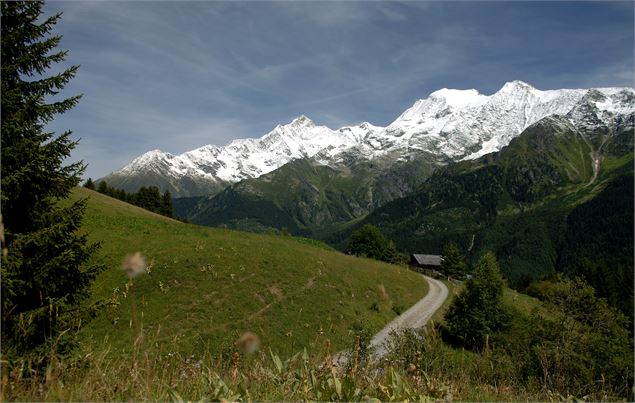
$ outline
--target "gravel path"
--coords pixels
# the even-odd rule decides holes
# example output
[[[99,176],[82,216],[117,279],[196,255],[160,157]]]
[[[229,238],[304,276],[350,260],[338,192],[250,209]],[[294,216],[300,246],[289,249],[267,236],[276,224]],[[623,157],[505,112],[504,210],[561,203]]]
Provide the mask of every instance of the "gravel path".
[[[394,319],[371,339],[370,345],[375,348],[375,353],[377,357],[381,357],[387,353],[385,343],[393,331],[398,331],[410,328],[415,329],[424,326],[427,322],[442,305],[448,296],[448,287],[442,282],[424,275],[429,284],[429,290],[425,297],[420,300],[406,311]]]

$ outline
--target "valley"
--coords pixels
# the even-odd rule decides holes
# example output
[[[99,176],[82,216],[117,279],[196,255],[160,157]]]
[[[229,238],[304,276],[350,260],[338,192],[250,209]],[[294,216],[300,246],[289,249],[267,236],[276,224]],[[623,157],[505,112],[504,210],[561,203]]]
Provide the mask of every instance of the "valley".
[[[233,402],[634,401],[635,93],[633,82],[634,3],[590,1],[544,2],[333,2],[219,1],[95,2],[1,1],[0,238],[1,319],[0,401]]]
[[[495,250],[506,276],[514,287],[524,287],[532,281],[557,272],[571,272],[572,268],[564,265],[562,255],[567,254],[561,234],[567,231],[567,217],[580,205],[611,191],[614,182],[632,177],[632,163],[635,98],[631,89],[615,90],[609,98],[599,90],[590,90],[575,100],[574,106],[564,115],[548,116],[532,124],[516,136],[509,136],[509,142],[498,151],[479,157],[441,164],[429,155],[414,154],[405,161],[391,162],[387,159],[356,162],[345,168],[325,166],[312,159],[298,159],[260,177],[242,181],[213,196],[175,200],[176,213],[200,224],[260,232],[286,232],[323,240],[340,250],[345,250],[350,234],[368,222],[377,226],[405,253],[421,252],[439,253],[448,241],[458,242],[473,262],[486,250]],[[633,218],[626,204],[615,212],[628,221]],[[627,246],[629,237],[625,235],[624,240],[606,241]],[[593,264],[612,258],[600,253]],[[427,110],[421,105],[416,108],[424,119]],[[619,267],[629,267],[633,260],[625,259]],[[408,120],[414,119],[409,111]]]
[[[259,153],[268,152],[265,146],[275,139],[275,152],[282,150],[286,157],[258,173],[240,174],[243,179],[209,195],[174,199],[175,214],[197,224],[261,233],[288,234],[319,239],[344,252],[351,233],[366,224],[376,225],[405,254],[418,252],[439,253],[448,242],[457,242],[472,264],[487,250],[495,251],[509,284],[520,289],[541,278],[561,272],[579,272],[571,261],[565,234],[573,223],[569,216],[595,199],[601,200],[616,197],[612,190],[632,176],[635,93],[629,88],[539,91],[522,81],[507,82],[495,95],[486,96],[471,90],[440,90],[417,102],[386,128],[369,125],[335,131],[316,125],[303,115],[287,126],[280,126],[260,140]],[[594,267],[610,261],[619,266],[593,281],[603,283],[601,293],[628,315],[632,292],[620,295],[618,286],[632,265],[628,233],[613,237],[599,233],[605,249],[616,243],[621,251],[614,257],[601,252],[586,262]],[[627,221],[633,219],[627,203],[614,212]],[[136,162],[125,169],[136,170],[153,166]],[[337,146],[325,145],[337,137]]]

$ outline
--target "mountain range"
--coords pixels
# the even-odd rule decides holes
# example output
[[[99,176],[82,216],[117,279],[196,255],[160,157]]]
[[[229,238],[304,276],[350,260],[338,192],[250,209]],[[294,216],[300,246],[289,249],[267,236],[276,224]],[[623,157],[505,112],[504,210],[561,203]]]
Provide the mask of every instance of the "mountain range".
[[[485,154],[499,150],[530,125],[549,115],[569,113],[591,90],[581,89],[569,89],[542,91],[520,81],[507,82],[497,93],[484,95],[475,90],[441,89],[418,101],[386,127],[375,126],[367,122],[334,130],[315,123],[303,115],[284,125],[279,125],[259,139],[237,139],[224,146],[208,145],[177,155],[155,150],[143,154],[124,167],[102,178],[112,186],[134,192],[141,186],[155,185],[177,197],[214,195],[232,184],[269,173],[294,160],[311,159],[313,164],[338,169],[348,168],[364,163],[381,165],[383,171],[416,159],[424,159],[435,166],[464,159],[473,159]],[[604,88],[593,90],[599,100],[593,105],[601,113],[612,113],[629,105],[627,98],[632,95],[632,89]]]
[[[631,88],[613,88],[541,91],[516,80],[489,97],[472,90],[440,90],[419,101],[385,128],[364,124],[332,130],[301,117],[257,140],[237,140],[224,148],[208,146],[202,149],[215,150],[215,157],[196,151],[177,156],[157,152],[138,158],[118,174],[145,184],[162,184],[149,178],[160,178],[180,186],[202,180],[203,175],[177,176],[184,165],[215,167],[206,174],[215,185],[201,185],[207,195],[174,199],[176,214],[198,224],[261,232],[289,233],[321,239],[343,251],[352,232],[365,224],[375,225],[404,252],[438,254],[449,241],[457,243],[472,263],[485,251],[494,252],[509,283],[517,288],[559,271],[585,277],[611,304],[629,314],[633,299],[632,289],[622,286],[633,282],[633,227],[633,201],[633,139],[635,131],[635,91]],[[107,182],[117,185],[112,175]]]
[[[272,229],[285,229],[294,234],[332,239],[334,244],[338,243],[332,236],[347,227],[355,226],[356,222],[390,202],[414,194],[436,171],[449,172],[472,161],[477,165],[482,158],[489,162],[497,155],[513,155],[508,159],[519,167],[512,173],[515,191],[530,194],[552,182],[554,174],[573,182],[582,181],[593,182],[598,176],[607,153],[628,154],[632,149],[632,143],[627,142],[635,110],[635,96],[632,89],[614,90],[589,90],[564,114],[552,114],[530,125],[519,135],[509,136],[512,142],[500,151],[473,158],[479,152],[464,153],[452,158],[429,152],[394,152],[372,158],[350,158],[343,162],[326,164],[316,157],[295,160],[267,174],[239,182],[212,196],[176,200],[177,213],[199,224],[216,226],[220,225],[244,230],[261,231]],[[416,246],[414,234],[404,230],[409,225],[399,225],[396,229],[409,240],[401,247],[408,250]],[[528,135],[537,131],[544,132],[547,140],[560,139],[541,144],[526,143]],[[418,217],[421,212],[417,208],[406,210]],[[442,185],[437,183],[438,191],[447,191]],[[504,135],[489,138],[503,141]],[[557,136],[562,132],[569,136]],[[510,147],[515,139],[517,145]]]

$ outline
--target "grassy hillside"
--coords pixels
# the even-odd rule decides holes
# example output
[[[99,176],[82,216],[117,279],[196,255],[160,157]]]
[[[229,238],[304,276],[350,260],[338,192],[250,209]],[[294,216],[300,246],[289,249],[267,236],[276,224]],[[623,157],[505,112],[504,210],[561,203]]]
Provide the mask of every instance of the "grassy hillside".
[[[315,241],[285,237],[257,235],[183,224],[79,188],[75,197],[91,197],[85,226],[93,236],[104,238],[104,247],[97,258],[108,266],[96,285],[95,299],[108,299],[117,286],[119,306],[102,312],[96,320],[83,329],[83,346],[75,354],[52,361],[43,378],[20,377],[20,371],[11,371],[6,400],[25,401],[223,401],[358,401],[376,399],[384,401],[537,401],[583,397],[590,400],[622,399],[630,393],[627,379],[624,391],[588,384],[571,391],[568,385],[577,378],[578,366],[562,368],[560,354],[579,354],[572,339],[589,339],[556,329],[552,338],[542,339],[539,327],[554,325],[530,314],[536,310],[557,323],[564,322],[552,306],[506,288],[503,299],[513,316],[510,328],[492,338],[492,348],[479,353],[445,343],[436,327],[400,336],[386,360],[367,360],[367,351],[359,344],[353,344],[349,366],[341,372],[332,367],[333,352],[341,349],[355,333],[376,330],[399,304],[410,304],[424,293],[424,279],[405,269],[342,255]],[[122,253],[141,249],[150,259],[151,273],[136,278],[123,297],[128,281],[118,269]],[[282,357],[265,349],[256,354],[240,354],[233,343],[238,334],[246,329],[260,334],[266,346],[283,353]],[[558,383],[542,378],[543,368],[555,368]],[[547,360],[542,368],[534,362],[535,354],[545,351],[557,354],[539,356]],[[327,338],[334,342],[330,349],[322,348]],[[461,286],[451,286],[452,296],[461,291]],[[624,374],[632,374],[632,366],[625,365]],[[573,346],[574,353],[562,346]]]
[[[335,349],[346,346],[357,332],[376,332],[395,315],[395,311],[412,304],[425,295],[427,283],[422,277],[404,268],[344,255],[316,241],[298,238],[260,235],[186,224],[160,216],[86,189],[75,189],[74,197],[89,197],[84,227],[92,239],[103,244],[95,259],[107,267],[94,286],[94,300],[111,302],[82,332],[84,341],[99,344],[106,336],[115,351],[128,349],[140,328],[160,344],[165,340],[183,352],[221,352],[232,347],[241,332],[250,331],[260,335],[264,346],[284,354],[330,339]],[[128,279],[119,268],[125,255],[138,251],[147,257],[151,273],[135,278],[127,287]]]

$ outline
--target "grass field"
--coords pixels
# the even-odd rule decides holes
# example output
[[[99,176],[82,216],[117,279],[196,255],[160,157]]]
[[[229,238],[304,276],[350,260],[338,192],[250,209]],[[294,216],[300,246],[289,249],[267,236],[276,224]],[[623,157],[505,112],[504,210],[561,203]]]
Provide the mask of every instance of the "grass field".
[[[97,350],[106,337],[113,350],[125,353],[139,333],[151,335],[156,347],[164,342],[184,354],[207,352],[216,353],[230,350],[241,333],[251,331],[261,338],[263,346],[284,355],[299,351],[303,346],[314,347],[329,339],[334,349],[348,346],[359,332],[376,332],[394,316],[398,307],[409,306],[425,295],[428,285],[422,277],[404,268],[345,255],[315,241],[298,238],[254,234],[186,224],[157,215],[89,190],[77,188],[73,198],[90,198],[83,226],[92,240],[101,242],[102,247],[94,261],[107,267],[94,284],[93,301],[109,301],[109,306],[80,331],[83,343],[94,343]],[[120,269],[124,256],[139,251],[147,258],[149,273],[130,280]]]
[[[372,335],[404,306],[409,306],[426,293],[426,281],[408,269],[341,254],[315,241],[298,238],[260,235],[193,226],[162,217],[93,192],[78,188],[74,197],[91,197],[84,226],[92,238],[104,243],[94,261],[107,267],[96,283],[92,302],[109,301],[110,305],[81,330],[81,345],[69,356],[51,357],[44,376],[23,376],[20,371],[12,371],[6,390],[6,401],[309,401],[575,401],[577,397],[547,386],[540,377],[525,375],[523,363],[501,349],[515,333],[496,340],[481,353],[444,343],[442,332],[434,326],[398,336],[387,358],[374,361],[356,335]],[[547,310],[539,300],[505,288],[503,302],[516,308],[517,320],[536,310]],[[139,251],[148,257],[150,272],[130,281],[119,268],[124,255]],[[234,344],[239,335],[248,330],[261,336],[264,347],[254,354],[243,352]],[[345,368],[333,367],[333,354],[345,347],[352,347]],[[443,313],[465,286],[449,284],[451,297],[433,319],[442,323]],[[614,399],[600,390],[584,399]]]

